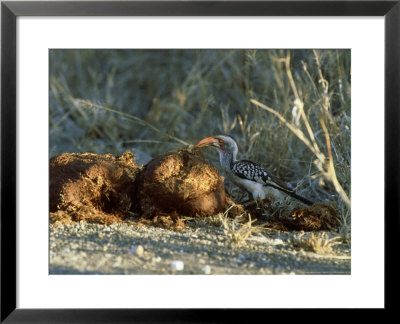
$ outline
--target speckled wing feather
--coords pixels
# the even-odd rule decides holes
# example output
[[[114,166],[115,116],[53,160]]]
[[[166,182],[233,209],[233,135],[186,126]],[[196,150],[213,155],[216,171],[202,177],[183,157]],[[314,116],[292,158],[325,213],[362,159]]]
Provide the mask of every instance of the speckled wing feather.
[[[238,177],[256,182],[262,184],[267,185],[271,185],[275,187],[279,187],[287,191],[294,191],[290,188],[278,178],[270,174],[267,170],[256,164],[250,161],[245,160],[241,160],[233,163],[232,168],[233,173],[235,173]]]

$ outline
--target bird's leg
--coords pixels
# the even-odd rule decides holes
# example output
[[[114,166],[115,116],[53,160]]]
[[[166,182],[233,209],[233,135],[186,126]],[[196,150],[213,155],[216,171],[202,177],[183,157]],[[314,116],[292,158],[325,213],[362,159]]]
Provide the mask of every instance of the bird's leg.
[[[253,200],[251,199],[246,199],[246,200],[239,202],[239,203],[243,205],[250,202],[251,201]]]
[[[238,202],[243,205],[247,204],[248,203],[253,201],[252,197],[248,192],[247,195],[248,199],[247,199],[243,201]]]

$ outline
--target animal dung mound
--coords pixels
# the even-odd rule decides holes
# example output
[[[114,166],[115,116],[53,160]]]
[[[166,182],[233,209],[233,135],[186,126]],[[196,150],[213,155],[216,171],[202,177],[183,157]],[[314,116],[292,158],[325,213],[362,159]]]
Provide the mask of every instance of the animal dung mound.
[[[283,231],[313,231],[330,230],[337,227],[339,224],[338,211],[334,205],[327,203],[316,203],[309,207],[297,206],[293,209],[290,205],[277,207],[272,205],[272,203],[268,198],[260,203],[256,203],[254,202],[245,206],[246,211],[251,214],[252,218],[257,220],[258,225],[262,224],[264,226],[272,230]]]
[[[82,220],[104,224],[108,224],[123,220],[128,214],[132,207],[132,200],[135,192],[134,181],[140,169],[134,160],[134,156],[129,150],[119,157],[111,154],[77,153],[66,153],[53,157],[50,161],[50,220],[54,223],[63,223]]]
[[[169,213],[190,216],[209,216],[224,211],[227,206],[227,196],[224,189],[223,178],[219,173],[217,168],[207,162],[201,157],[191,153],[187,150],[182,150],[161,155],[155,158],[148,163],[138,177],[138,195],[139,209],[143,217],[152,218]]]
[[[332,205],[327,203],[315,203],[314,205],[307,207],[303,207],[299,206],[293,209],[288,217],[284,217],[283,223],[287,228],[289,230],[308,231],[312,231],[329,230],[338,226],[338,212],[336,208]]]

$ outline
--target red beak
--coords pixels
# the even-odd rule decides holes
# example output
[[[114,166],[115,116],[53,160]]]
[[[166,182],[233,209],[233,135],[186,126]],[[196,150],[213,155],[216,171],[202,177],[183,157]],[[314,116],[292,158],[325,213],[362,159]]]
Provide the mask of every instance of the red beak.
[[[203,139],[194,146],[197,147],[204,147],[211,146],[211,145],[219,147],[218,143],[217,142],[214,138],[215,137],[208,137]]]

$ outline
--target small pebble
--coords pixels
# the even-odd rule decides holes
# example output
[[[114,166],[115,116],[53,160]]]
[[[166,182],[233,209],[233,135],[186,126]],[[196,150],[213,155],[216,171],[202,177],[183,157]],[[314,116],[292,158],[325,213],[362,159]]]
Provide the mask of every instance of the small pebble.
[[[159,256],[155,256],[157,257],[153,257],[152,260],[153,263],[158,263],[162,261],[162,258]]]
[[[245,260],[245,256],[241,254],[239,254],[237,259],[237,263],[243,263]]]
[[[184,263],[183,261],[175,260],[176,261],[171,261],[171,269],[177,271],[182,271],[184,268]]]
[[[209,275],[211,272],[211,267],[208,265],[206,265],[206,266],[202,268],[202,272],[207,275]]]
[[[130,250],[130,253],[138,255],[139,257],[143,255],[144,251],[144,250],[143,246],[139,245],[134,247]]]
[[[273,242],[274,245],[283,245],[284,243],[282,239],[275,239]]]

